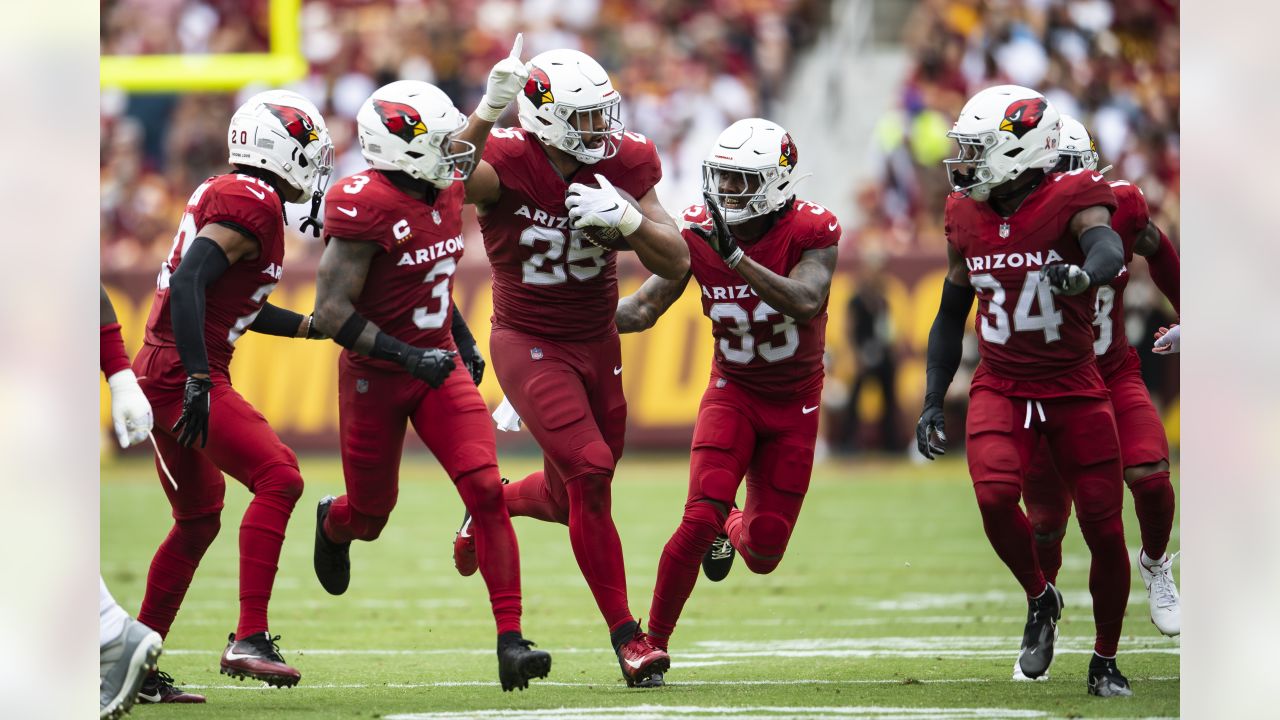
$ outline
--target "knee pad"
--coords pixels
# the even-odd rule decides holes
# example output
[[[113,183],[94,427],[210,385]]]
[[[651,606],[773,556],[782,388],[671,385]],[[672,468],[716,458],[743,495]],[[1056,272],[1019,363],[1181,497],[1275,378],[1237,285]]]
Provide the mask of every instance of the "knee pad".
[[[491,444],[473,443],[466,443],[456,448],[454,458],[455,466],[454,470],[456,474],[453,479],[456,483],[466,476],[493,467],[495,477],[499,478],[496,482],[500,482],[500,474],[497,471],[495,448]]]
[[[1159,469],[1164,463],[1124,468],[1124,479],[1131,491],[1137,491],[1146,486],[1156,484],[1171,487],[1169,468]]]
[[[579,453],[578,464],[582,475],[601,475],[611,477],[615,468],[613,452],[605,442],[597,440],[586,443]]]
[[[504,506],[504,487],[496,467],[487,472],[482,471],[490,468],[485,468],[480,471],[474,471],[458,478],[455,485],[469,512],[473,515],[488,514]]]
[[[746,520],[744,527],[743,541],[745,552],[741,554],[747,567],[757,574],[767,574],[773,571],[780,562],[785,551],[791,531],[791,526],[784,517],[775,513],[762,512]]]
[[[1034,538],[1037,544],[1049,544],[1056,543],[1064,538],[1066,530],[1065,526],[1044,526],[1037,524],[1033,524]]]
[[[1020,488],[1013,483],[1001,482],[982,482],[974,484],[975,492],[980,509],[984,511],[1005,509],[1018,506],[1021,496]]]
[[[270,493],[287,501],[291,508],[303,494],[304,482],[295,460],[292,464],[281,463],[269,465],[255,472],[252,481],[252,490],[255,495]]]

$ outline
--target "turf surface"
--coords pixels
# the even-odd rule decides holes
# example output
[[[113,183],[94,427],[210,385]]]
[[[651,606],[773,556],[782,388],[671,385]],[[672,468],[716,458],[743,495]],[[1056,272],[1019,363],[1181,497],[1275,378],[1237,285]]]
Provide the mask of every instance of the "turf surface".
[[[1163,717],[1178,716],[1179,642],[1161,637],[1148,620],[1145,595],[1136,568],[1119,664],[1133,684],[1136,697],[1104,700],[1086,696],[1085,673],[1092,641],[1085,548],[1076,528],[1069,532],[1060,582],[1067,604],[1050,682],[1010,682],[1026,608],[1019,590],[986,541],[962,460],[918,467],[894,461],[820,464],[785,561],[771,576],[752,576],[739,561],[724,583],[699,582],[673,639],[668,687],[655,690],[626,689],[597,610],[575,564],[564,527],[522,518],[514,520],[522,549],[525,634],[554,655],[552,675],[524,692],[502,694],[497,684],[493,626],[482,579],[457,576],[449,552],[462,504],[431,457],[414,453],[404,464],[399,505],[378,542],[354,545],[352,588],[340,598],[322,591],[310,570],[315,501],[342,491],[341,466],[335,457],[303,457],[307,488],[292,520],[272,603],[272,632],[280,634],[283,654],[304,676],[296,689],[271,689],[219,675],[217,659],[237,621],[237,524],[250,495],[229,479],[222,532],[204,559],[166,644],[160,666],[187,688],[209,696],[206,706],[139,706],[132,715],[141,718],[456,718],[469,717],[628,718],[756,717],[761,718],[940,718]],[[125,610],[137,612],[151,555],[170,527],[169,509],[149,461],[130,459],[103,465],[102,572]],[[687,483],[687,458],[627,457],[615,482],[614,513],[625,549],[633,613],[646,617],[660,551],[678,522]],[[503,473],[516,478],[535,467],[533,458],[504,458]],[[1126,526],[1131,546],[1138,542],[1130,498],[1126,497]]]

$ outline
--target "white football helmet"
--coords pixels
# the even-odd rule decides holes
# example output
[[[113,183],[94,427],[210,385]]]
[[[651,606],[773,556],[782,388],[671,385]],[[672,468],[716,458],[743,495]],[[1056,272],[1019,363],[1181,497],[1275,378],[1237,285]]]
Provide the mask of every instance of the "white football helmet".
[[[615,156],[621,145],[624,126],[620,118],[621,96],[613,87],[606,71],[591,57],[577,50],[561,49],[541,53],[527,63],[529,78],[517,99],[521,127],[544,143],[570,154],[582,163],[591,164]]]
[[[1095,143],[1085,127],[1080,121],[1070,116],[1061,116],[1062,125],[1058,149],[1061,160],[1067,160],[1065,170],[1069,171],[1082,168],[1091,171],[1096,170],[1099,158]]]
[[[475,145],[455,137],[468,126],[467,116],[457,110],[450,98],[437,87],[422,81],[403,80],[390,83],[376,90],[363,104],[357,114],[358,133],[362,154],[374,169],[400,171],[416,179],[428,182],[441,190],[456,181],[466,181],[475,164]]]
[[[1059,113],[1041,93],[1014,84],[988,88],[976,94],[966,103],[948,136],[957,140],[959,147],[958,157],[944,161],[955,191],[966,193],[975,200],[985,201],[993,188],[1016,178],[1029,169],[1050,169],[1057,163],[1060,122]]]
[[[703,191],[721,211],[727,223],[736,224],[773,212],[783,207],[795,195],[792,174],[798,161],[798,151],[788,132],[776,123],[760,118],[748,118],[733,123],[719,135],[713,148],[703,163]]]
[[[323,192],[333,168],[334,149],[324,120],[315,104],[296,92],[283,90],[270,90],[253,96],[236,110],[230,122],[228,145],[230,163],[266,169],[281,178],[287,186],[282,191],[290,196],[282,198],[289,202],[302,202],[315,192]]]

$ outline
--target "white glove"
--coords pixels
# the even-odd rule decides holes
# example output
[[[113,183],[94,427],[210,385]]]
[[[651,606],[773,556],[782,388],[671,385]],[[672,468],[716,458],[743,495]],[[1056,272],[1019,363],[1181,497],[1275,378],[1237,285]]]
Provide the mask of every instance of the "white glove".
[[[1178,354],[1180,351],[1180,325],[1173,325],[1167,328],[1163,327],[1155,334],[1156,340],[1152,351],[1159,354]]]
[[[570,224],[573,229],[580,230],[587,226],[615,228],[625,237],[636,231],[643,221],[642,213],[621,196],[604,175],[596,174],[595,177],[600,187],[594,188],[578,183],[569,186],[565,204],[569,211]]]
[[[1053,293],[1071,296],[1081,294],[1090,288],[1091,280],[1088,274],[1079,265],[1055,263],[1041,268],[1040,277],[1048,280]]]
[[[523,43],[522,34],[518,33],[509,56],[495,64],[489,73],[485,94],[475,112],[478,117],[491,123],[496,122],[506,108],[515,98],[527,81],[529,73],[524,63],[520,58]]]
[[[135,375],[131,369],[125,369],[114,374],[108,380],[111,396],[111,410],[113,423],[120,445],[126,448],[145,441],[153,429],[153,416],[150,404],[138,383]]]

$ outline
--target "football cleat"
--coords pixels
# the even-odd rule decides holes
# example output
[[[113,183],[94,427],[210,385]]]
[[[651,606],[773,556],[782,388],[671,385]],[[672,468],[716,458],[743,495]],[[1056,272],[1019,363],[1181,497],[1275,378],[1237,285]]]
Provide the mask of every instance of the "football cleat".
[[[171,675],[157,670],[152,671],[144,680],[138,693],[137,700],[139,704],[157,704],[166,703],[197,704],[206,702],[206,698],[201,695],[187,692],[176,686]]]
[[[1126,697],[1134,695],[1128,681],[1119,671],[1115,659],[1103,658],[1095,654],[1090,661],[1087,684],[1089,694],[1100,697]]]
[[[720,582],[727,576],[731,569],[735,555],[735,550],[728,537],[722,534],[718,536],[704,555],[702,561],[702,568],[705,576],[712,582]]]
[[[470,513],[466,512],[462,523],[455,536],[453,554],[455,567],[461,576],[471,576],[477,571],[478,563],[474,536],[470,533],[472,520]]]
[[[333,542],[324,533],[324,524],[332,505],[336,498],[330,495],[321,499],[318,504],[316,514],[316,527],[313,556],[313,565],[316,576],[324,589],[332,595],[341,595],[348,589],[350,578],[350,542],[342,543]]]
[[[632,639],[619,646],[617,652],[620,666],[628,687],[658,687],[663,685],[662,675],[670,668],[670,658],[668,653],[655,646],[644,632],[637,630]]]
[[[162,641],[157,632],[139,622],[128,617],[119,636],[100,648],[100,718],[114,720],[121,717],[131,709],[137,699],[139,690],[151,671],[156,670],[158,658],[162,651]]]
[[[1054,643],[1057,639],[1058,631],[1057,623],[1061,616],[1063,605],[1062,595],[1052,583],[1046,583],[1046,589],[1040,597],[1028,601],[1028,613],[1018,662],[1023,673],[1027,678],[1036,679],[1048,672],[1053,659]]]
[[[550,672],[552,660],[550,654],[545,651],[532,649],[535,644],[531,641],[521,638],[503,641],[500,637],[498,648],[499,676],[504,693],[516,689],[524,690],[528,688],[530,679],[545,678]]]
[[[1173,556],[1165,554],[1160,561],[1152,561],[1144,552],[1140,552],[1139,563],[1140,574],[1147,591],[1152,622],[1162,634],[1172,637],[1180,635],[1180,599],[1172,571]]]
[[[1015,659],[1012,676],[1012,680],[1018,682],[1047,681],[1050,679],[1049,673],[1046,669],[1045,673],[1036,678],[1027,677],[1022,671],[1018,659]]]
[[[237,641],[233,632],[228,636],[228,644],[221,658],[221,673],[242,680],[246,678],[259,680],[275,687],[293,687],[300,681],[300,672],[285,663],[276,643],[280,636],[271,636],[265,631]]]

